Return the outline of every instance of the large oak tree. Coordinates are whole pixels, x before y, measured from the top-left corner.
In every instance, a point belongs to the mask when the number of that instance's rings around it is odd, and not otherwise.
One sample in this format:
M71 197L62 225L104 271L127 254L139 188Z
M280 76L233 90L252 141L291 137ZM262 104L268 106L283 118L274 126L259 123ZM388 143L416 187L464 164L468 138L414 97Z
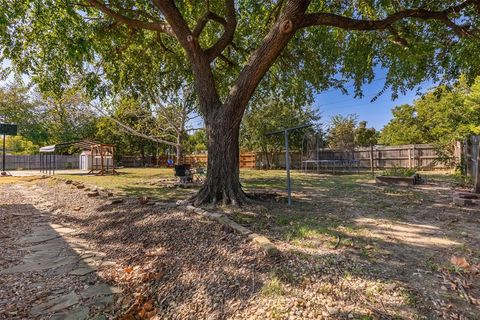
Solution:
M412 88L425 79L452 79L462 72L471 77L480 73L480 63L474 58L479 52L479 33L480 1L374 0L343 1L337 0L276 0L264 1L242 0L150 0L3 0L0 12L0 33L3 57L9 58L16 69L29 74L44 89L60 88L73 79L81 82L93 97L126 90L140 96L153 89L175 90L175 83L194 82L200 111L204 118L208 136L208 178L196 198L197 203L222 201L239 205L247 199L239 182L239 128L246 107L253 95L274 90L294 99L308 100L315 91L331 87L341 87L344 81L354 80L356 94L360 94L361 84L373 80L375 68L387 69L386 87L392 87L394 94Z

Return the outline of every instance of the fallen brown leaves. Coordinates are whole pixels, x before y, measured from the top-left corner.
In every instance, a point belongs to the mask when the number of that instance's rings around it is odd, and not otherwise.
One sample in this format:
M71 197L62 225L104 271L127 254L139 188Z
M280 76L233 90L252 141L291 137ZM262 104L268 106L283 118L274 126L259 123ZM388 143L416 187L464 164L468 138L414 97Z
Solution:
M158 310L155 306L155 301L151 298L154 293L154 283L161 280L165 273L162 268L162 264L157 259L153 259L143 266L129 266L116 270L117 282L121 283L123 286L133 288L131 294L135 299L124 299L120 301L123 308L128 307L120 318L124 320L130 320L134 319L139 320L146 320L153 319L158 314Z
M461 268L461 272L451 272L450 270L444 269L442 271L442 275L444 280L444 284L450 287L450 289L456 291L469 303L475 305L480 305L480 298L474 297L471 290L475 288L473 284L478 281L478 277L480 274L480 265L471 265L465 257L455 255L451 257L450 262L456 267Z
M466 269L470 267L470 265L467 261L465 257L455 256L455 255L451 257L450 262L454 265L458 267Z

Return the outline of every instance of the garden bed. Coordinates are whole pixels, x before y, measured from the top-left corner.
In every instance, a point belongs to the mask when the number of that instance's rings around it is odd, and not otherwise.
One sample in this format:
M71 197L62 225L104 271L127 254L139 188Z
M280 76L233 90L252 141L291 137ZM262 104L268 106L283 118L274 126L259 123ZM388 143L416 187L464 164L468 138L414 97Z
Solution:
M408 177L398 176L384 176L384 175L376 177L376 182L378 183L392 185L408 186L412 185L419 184L420 180L418 179L418 175L414 174L414 175Z
M408 186L419 184L423 182L419 175L416 173L414 169L394 167L385 171L383 175L376 177L376 182L380 184Z

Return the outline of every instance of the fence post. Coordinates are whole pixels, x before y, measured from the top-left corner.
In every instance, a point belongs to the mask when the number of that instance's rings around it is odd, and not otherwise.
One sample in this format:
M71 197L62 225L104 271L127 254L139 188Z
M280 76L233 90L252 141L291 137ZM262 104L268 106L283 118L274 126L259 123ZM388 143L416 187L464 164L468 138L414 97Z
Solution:
M460 141L456 141L455 143L454 152L454 162L455 166L457 166L461 165L461 160L463 152L462 148L462 144Z
M371 144L370 147L370 164L372 177L374 177L375 174L374 161L373 144Z
M416 153L415 144L412 145L413 162L413 168L416 168Z
M471 162L472 159L471 154L471 138L469 138L465 140L465 149L464 147L465 155L465 161L466 175L468 176L470 175L471 177L472 172L471 167L472 169Z
M476 171L476 176L472 178L474 178L474 192L479 193L480 193L480 136L478 136L475 142L476 142L476 149L477 147L476 153L477 157L476 162L476 168L475 173Z
M408 158L409 168L412 168L412 151L413 145L410 145L408 150L408 154L409 160Z

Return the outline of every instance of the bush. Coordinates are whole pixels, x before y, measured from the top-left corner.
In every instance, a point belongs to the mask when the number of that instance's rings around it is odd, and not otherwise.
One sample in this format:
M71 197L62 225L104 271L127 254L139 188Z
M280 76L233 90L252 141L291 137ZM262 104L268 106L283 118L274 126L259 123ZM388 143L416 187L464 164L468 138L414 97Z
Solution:
M385 170L384 173L385 176L392 176L405 177L409 177L415 174L417 169L398 167L394 166L393 168Z

